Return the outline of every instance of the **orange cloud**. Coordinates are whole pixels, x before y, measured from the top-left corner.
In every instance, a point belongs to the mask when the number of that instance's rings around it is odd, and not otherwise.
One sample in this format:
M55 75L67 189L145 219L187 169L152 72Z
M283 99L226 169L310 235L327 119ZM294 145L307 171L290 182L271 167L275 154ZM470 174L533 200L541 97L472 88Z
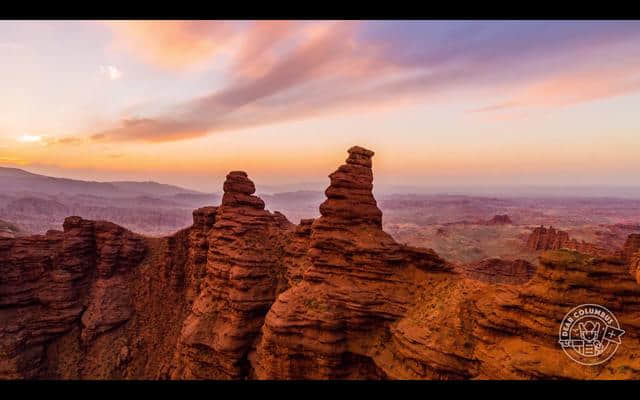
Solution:
M234 31L232 23L224 21L110 21L105 23L115 34L115 46L119 49L124 49L143 59L147 62L169 69L179 70L194 66L210 58L220 50L233 36Z

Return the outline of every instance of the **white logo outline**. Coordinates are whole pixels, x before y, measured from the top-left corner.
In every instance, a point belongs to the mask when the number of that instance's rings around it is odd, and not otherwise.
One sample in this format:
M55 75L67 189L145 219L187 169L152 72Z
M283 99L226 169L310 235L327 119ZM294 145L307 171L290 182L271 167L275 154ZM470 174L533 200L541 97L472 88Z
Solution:
M598 365L610 360L617 351L621 343L620 337L625 334L614 314L605 307L597 304L580 304L566 313L560 325L558 341L564 352L572 361L588 366ZM577 326L577 335L574 334Z

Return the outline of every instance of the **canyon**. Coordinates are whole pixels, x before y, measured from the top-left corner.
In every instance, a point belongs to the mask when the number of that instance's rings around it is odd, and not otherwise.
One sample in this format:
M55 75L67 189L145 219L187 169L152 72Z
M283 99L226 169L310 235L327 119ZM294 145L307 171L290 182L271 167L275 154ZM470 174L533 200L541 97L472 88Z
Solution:
M638 379L640 375L640 235L624 228L624 244L607 246L569 239L568 232L543 227L527 230L513 224L512 217L502 213L470 224L483 235L496 229L524 237L514 245L514 257L451 260L433 250L405 242L386 232L381 209L373 194L373 151L357 146L350 148L345 163L329 176L330 181L317 217L291 223L283 213L268 210L247 173L235 170L227 174L219 206L201 206L192 212L192 225L163 237L144 236L113 223L71 216L64 219L63 230L47 230L43 235L0 235L0 379L436 379ZM558 344L558 329L566 312L582 303L602 304L614 313L626 333L614 358L600 365L587 368L568 359ZM432 237L455 237L457 229L469 224L440 224ZM416 199L395 199L397 207L412 202ZM515 257L527 249L528 259Z

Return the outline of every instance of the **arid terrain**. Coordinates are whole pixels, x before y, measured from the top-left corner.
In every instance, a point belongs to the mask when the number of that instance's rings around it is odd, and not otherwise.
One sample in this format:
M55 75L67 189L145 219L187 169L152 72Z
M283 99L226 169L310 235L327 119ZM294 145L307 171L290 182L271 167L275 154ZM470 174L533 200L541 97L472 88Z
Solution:
M640 373L640 235L637 228L638 202L624 200L507 200L454 196L391 196L378 203L373 195L372 151L354 146L345 163L332 174L317 216L293 223L281 212L268 210L245 171L231 171L227 176L220 201L192 211L192 224L166 237L143 236L113 223L76 216L66 216L61 230L49 230L43 235L0 236L0 379L359 379L639 379ZM587 303L603 304L614 313L626 333L615 357L597 366L585 367L569 359L558 345L558 330L564 315L574 306ZM285 205L282 194L268 199Z
M449 260L466 263L489 257L523 258L533 262L537 256L527 245L527 241L534 229L540 226L551 226L567 232L571 238L610 249L621 248L629 234L640 232L640 201L628 199L586 198L517 198L501 199L466 196L437 196L395 195L381 201L381 207L385 212L385 229L399 241L407 244L432 248ZM500 215L506 215L508 220L495 220Z

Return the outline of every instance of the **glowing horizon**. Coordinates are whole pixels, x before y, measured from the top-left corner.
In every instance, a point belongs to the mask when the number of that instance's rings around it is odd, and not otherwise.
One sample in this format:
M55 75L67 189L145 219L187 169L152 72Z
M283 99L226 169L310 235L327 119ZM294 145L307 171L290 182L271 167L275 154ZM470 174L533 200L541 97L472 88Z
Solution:
M521 21L126 21L22 22L0 21L1 82L0 117L0 164L55 176L95 180L150 180L213 192L229 170L244 169L261 185L323 181L346 157L346 149L355 143L374 150L376 181L418 185L467 184L637 184L640 144L640 23L635 21Z

